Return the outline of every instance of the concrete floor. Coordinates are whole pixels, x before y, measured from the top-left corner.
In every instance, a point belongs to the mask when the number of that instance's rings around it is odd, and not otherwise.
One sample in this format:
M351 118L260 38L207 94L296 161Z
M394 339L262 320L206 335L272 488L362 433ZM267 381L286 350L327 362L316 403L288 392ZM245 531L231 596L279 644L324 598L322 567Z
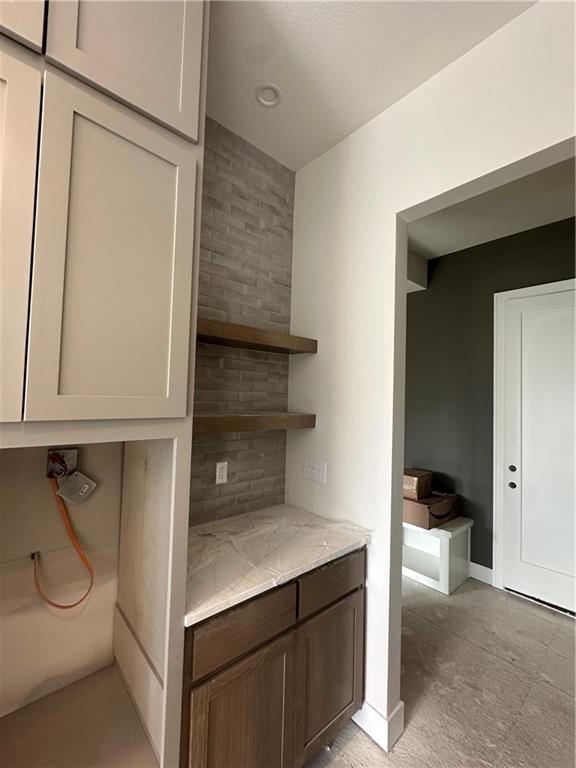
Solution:
M0 767L5 768L158 768L158 763L116 667L111 666L45 697L0 719Z
M332 745L307 764L307 768L575 768L574 721L575 622L571 619L471 579L449 598L406 579L403 588L402 695L406 708L406 730L390 754L383 753L355 724L349 724Z
M391 753L385 754L355 724L350 724L331 746L311 761L306 768L574 768L574 624L573 620L471 580L448 598L413 582L405 581L403 615L403 665L402 694L406 708L406 731ZM157 768L158 764L116 668L112 666L0 719L0 767L5 768Z

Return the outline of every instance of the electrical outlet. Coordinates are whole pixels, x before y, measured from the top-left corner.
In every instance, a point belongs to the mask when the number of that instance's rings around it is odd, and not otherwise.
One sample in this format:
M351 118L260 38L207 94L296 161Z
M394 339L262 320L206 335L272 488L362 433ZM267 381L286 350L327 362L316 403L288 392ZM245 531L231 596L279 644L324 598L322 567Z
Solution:
M223 484L227 484L227 478L228 462L216 462L216 474L215 483L216 485Z
M304 478L322 484L326 484L327 474L327 462L306 457L304 463Z

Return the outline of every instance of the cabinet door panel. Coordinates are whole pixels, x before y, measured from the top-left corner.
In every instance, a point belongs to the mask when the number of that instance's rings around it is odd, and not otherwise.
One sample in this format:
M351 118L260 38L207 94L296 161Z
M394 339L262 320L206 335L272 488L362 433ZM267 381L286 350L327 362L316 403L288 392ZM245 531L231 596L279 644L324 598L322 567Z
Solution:
M294 633L290 633L215 677L207 683L191 691L190 712L189 768L291 768L293 760L293 677Z
M41 138L36 230L32 290L25 417L31 420L185 416L186 397L192 266L195 181L195 147L58 72L46 72Z
M0 32L4 33L37 51L41 51L43 44L44 22L44 14L45 4L44 0L0 0Z
M346 720L360 708L363 696L364 632L364 590L361 589L303 624L297 629L296 654L297 663L296 680L295 741L296 765L302 765L316 752L333 738Z
M53 61L193 140L197 140L201 73L203 3L199 0L81 0L52 3L49 14L46 56Z
M0 41L0 421L20 421L22 417L25 351L34 207L34 198L41 85L41 77L36 57L3 37Z

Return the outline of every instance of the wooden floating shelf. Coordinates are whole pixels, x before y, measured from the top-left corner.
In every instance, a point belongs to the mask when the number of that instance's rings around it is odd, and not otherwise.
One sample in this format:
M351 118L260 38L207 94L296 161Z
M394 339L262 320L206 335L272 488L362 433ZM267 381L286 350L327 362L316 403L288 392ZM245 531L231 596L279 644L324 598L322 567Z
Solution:
M314 428L316 423L316 415L310 414L283 412L276 413L226 414L195 415L193 419L193 432L197 434L212 432L230 432L260 431Z
M316 353L318 342L313 339L297 336L286 333L202 318L198 318L197 325L197 341L203 343L235 347L269 352L293 354L306 353Z

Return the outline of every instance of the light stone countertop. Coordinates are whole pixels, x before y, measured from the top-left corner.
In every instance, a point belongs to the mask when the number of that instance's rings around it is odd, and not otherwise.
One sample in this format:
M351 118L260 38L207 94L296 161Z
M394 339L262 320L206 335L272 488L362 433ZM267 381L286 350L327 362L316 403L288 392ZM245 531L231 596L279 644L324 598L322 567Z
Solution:
M304 573L364 546L370 541L370 531L347 521L324 518L287 504L268 508L191 527L189 531L187 595L185 626L189 627L205 619L277 586L285 583Z

